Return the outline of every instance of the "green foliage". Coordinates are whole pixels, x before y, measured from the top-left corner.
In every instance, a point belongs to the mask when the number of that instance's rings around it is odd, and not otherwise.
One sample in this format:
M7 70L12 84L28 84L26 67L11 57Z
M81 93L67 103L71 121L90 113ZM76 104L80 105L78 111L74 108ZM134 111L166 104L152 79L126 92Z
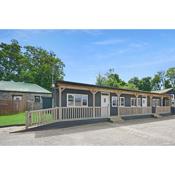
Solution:
M145 91L151 91L152 89L151 77L145 77L141 79L139 85L139 89Z
M118 87L132 89L136 89L145 91L160 90L165 88L169 88L173 87L175 90L175 68L171 68L166 71L160 71L156 73L153 77L144 77L141 79L137 78L139 77L134 77L129 80L128 83L127 83L120 79L119 75L113 71L115 70L113 69L109 69L109 70L103 77L100 73L97 77L96 82L97 85L103 85L113 87Z
M170 84L172 88L173 87L175 90L175 67L171 67L173 68L169 68L166 73L167 80L169 81L169 86Z
M53 74L53 79L56 80L62 80L64 76L64 72L63 70L65 65L64 64L53 52L48 52L48 51L41 48L31 46L27 46L21 47L17 41L16 40L12 40L10 44L1 43L0 46L0 80L6 80L21 81L26 82L35 83L49 90L51 89L52 77L52 72Z
M109 69L109 70L104 76L100 74L98 74L98 76L96 78L96 85L104 86L115 87L120 87L126 85L126 83L119 78L119 75L114 72L114 69Z

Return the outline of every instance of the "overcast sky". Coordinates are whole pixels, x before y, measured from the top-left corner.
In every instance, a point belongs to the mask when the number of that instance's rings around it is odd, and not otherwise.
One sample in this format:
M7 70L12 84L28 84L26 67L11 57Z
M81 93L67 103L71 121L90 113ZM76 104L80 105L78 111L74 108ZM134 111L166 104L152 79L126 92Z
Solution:
M109 68L114 68L121 78L126 81L135 76L141 77L154 75L158 71L167 69L167 68L175 66L175 30L0 30L0 42L10 42L11 39L17 39L21 45L31 45L41 47L49 51L53 51L66 65L65 70L66 75L64 79L68 81L74 81L94 84L98 73L103 73L107 72Z

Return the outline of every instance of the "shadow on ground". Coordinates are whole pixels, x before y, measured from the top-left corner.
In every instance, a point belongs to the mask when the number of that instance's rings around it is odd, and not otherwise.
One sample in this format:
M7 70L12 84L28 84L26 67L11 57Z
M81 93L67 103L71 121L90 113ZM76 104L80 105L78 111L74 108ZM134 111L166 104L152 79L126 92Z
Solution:
M112 123L107 119L100 119L88 120L74 121L58 122L42 126L34 127L36 128L31 128L27 130L23 130L15 132L10 132L13 133L17 133L21 132L25 133L34 132L36 138L43 137L47 137L59 135L71 134L81 132L91 131L95 130L106 129L117 127L132 125L148 123L152 122L156 122L160 121L169 120L175 119L175 116L173 115L165 115L160 118L155 118L151 116L143 116L123 117L124 121L119 123Z

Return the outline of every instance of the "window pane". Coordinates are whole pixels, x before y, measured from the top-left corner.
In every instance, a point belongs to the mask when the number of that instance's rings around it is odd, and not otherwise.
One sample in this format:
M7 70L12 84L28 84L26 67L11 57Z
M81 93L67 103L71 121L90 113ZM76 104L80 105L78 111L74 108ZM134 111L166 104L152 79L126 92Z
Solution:
M120 104L121 106L125 106L125 100L122 96L122 98L120 98Z
M40 102L40 96L35 96L35 102Z
M137 105L140 106L141 106L141 98L138 98L137 101Z
M117 106L117 97L112 97L112 106L115 107Z
M75 106L81 106L81 102L82 96L80 95L75 95Z
M82 99L82 105L84 106L88 106L88 96L83 96Z
M68 106L74 106L74 96L72 95L68 95Z

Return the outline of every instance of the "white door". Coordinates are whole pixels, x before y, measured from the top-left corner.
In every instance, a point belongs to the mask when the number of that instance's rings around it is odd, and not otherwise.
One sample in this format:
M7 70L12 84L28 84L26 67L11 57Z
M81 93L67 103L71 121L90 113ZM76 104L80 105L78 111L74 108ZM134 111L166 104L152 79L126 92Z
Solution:
M109 108L110 104L109 95L106 95L102 94L101 97L101 108L102 106L101 111L101 116L104 117L108 117L109 115Z
M147 107L147 99L148 98L144 97L142 99L142 107Z

